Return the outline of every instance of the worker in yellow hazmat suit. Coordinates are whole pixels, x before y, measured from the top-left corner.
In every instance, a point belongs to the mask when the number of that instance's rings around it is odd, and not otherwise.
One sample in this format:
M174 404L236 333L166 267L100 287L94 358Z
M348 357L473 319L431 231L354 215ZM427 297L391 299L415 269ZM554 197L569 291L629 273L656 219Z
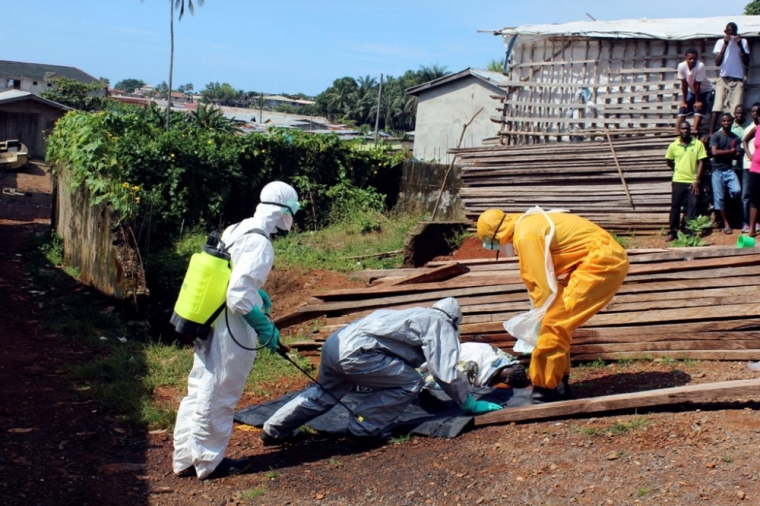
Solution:
M588 220L568 213L545 212L536 207L524 214L508 214L495 209L485 211L478 219L477 233L486 248L509 253L512 247L518 256L520 274L528 289L535 310L531 312L540 316L535 325L535 347L532 353L529 375L534 387L532 397L534 403L548 402L560 399L566 391L570 368L569 351L574 331L604 307L613 297L627 275L629 264L626 252L606 231ZM521 329L521 325L513 325L513 329ZM505 322L505 328L510 329L509 322Z

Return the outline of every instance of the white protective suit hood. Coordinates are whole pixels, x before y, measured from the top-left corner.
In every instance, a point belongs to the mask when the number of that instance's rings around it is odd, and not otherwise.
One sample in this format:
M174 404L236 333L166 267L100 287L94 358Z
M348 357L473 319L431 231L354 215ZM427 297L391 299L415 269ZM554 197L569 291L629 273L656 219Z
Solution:
M432 308L444 313L458 332L463 316L461 309L456 299L449 297L440 300L433 304Z
M255 227L261 229L270 235L274 233L279 229L285 231L289 231L293 223L293 217L286 205L290 201L298 201L298 195L296 191L292 186L280 181L275 181L266 185L262 190L260 196L260 203L257 207L253 217Z

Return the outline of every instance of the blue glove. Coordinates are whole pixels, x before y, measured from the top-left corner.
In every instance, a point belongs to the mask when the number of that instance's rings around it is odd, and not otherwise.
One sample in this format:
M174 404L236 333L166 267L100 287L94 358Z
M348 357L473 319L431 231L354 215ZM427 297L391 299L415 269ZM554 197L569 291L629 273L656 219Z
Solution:
M278 330L270 319L255 305L250 312L242 317L258 334L258 342L260 346L266 346L273 354L277 351L280 335Z
M501 405L481 400L475 401L472 394L468 394L466 401L459 406L468 414L478 415L499 410L503 408Z
M272 303L271 299L266 291L261 287L258 292L263 301L263 314L269 315L272 307Z

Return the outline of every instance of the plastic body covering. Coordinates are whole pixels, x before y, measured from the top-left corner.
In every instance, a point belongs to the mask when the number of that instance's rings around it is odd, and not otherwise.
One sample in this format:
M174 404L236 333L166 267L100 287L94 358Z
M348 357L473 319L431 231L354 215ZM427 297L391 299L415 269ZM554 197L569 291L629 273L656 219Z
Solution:
M465 376L455 369L459 359L459 343L454 326L440 311L427 308L411 308L404 310L378 310L330 335L323 346L319 375L320 384L339 399L356 386L372 389L373 393L353 410L364 419L360 422L352 417L348 427L350 433L360 436L381 435L409 405L423 387L424 381L416 369L427 361L429 369L442 389L458 404L464 404L471 388ZM338 402L319 386L315 385L302 392L277 411L263 426L267 434L280 438L287 438L300 426L328 411Z
M222 460L232 431L234 411L256 356L255 352L242 349L230 339L230 330L241 344L247 347L256 347L257 332L242 319L255 306L262 309L263 301L258 291L265 283L274 259L274 251L269 240L258 233L245 234L256 227L271 235L282 218L282 209L276 206L259 204L253 217L227 228L222 236L222 241L230 247L232 270L226 296L227 322L224 312L215 320L211 337L206 340L196 340L193 366L188 379L188 391L179 408L174 434L173 470L178 473L193 466L199 479L208 477ZM284 183L278 183L275 198L297 198L296 191Z
M518 340L513 350L519 353L531 353L537 344L540 330L540 326L548 309L553 303L556 297L557 289L557 282L553 265L553 260L550 250L550 245L555 233L555 226L550 216L537 205L518 218L515 224L515 230L517 230L521 221L528 216L539 214L544 216L549 226L544 239L544 252L542 257L546 274L546 278L549 294L546 300L540 307L536 307L531 297L531 310L527 312L514 317L504 323L504 329Z
M555 389L570 369L569 351L574 331L598 312L612 299L627 275L629 264L625 251L604 229L581 217L565 213L551 213L551 219L555 227L555 234L549 245L555 276L559 278L556 284L556 296L548 306L540 326L537 344L532 354L529 375L534 386ZM525 217L516 229L515 225L522 215L505 215L499 211L485 211L478 222L478 235L496 235L501 243L513 242L519 260L520 274L528 289L533 307L540 308L549 301L552 291L543 260L546 252L546 237L549 227L546 218L539 214Z

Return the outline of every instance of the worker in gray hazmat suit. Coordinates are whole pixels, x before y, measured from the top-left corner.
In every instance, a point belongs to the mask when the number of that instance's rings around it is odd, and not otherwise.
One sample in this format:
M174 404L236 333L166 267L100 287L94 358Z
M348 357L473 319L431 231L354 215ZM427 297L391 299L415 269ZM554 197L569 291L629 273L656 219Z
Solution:
M181 402L177 417L174 434L173 471L179 474L191 473L193 466L195 473L200 479L226 476L244 471L252 463L247 459L232 459L223 457L232 432L234 409L239 400L256 356L256 344L265 345L274 352L277 348L280 334L267 315L272 303L263 288L273 264L274 252L270 237L277 232L288 232L292 226L294 215L299 207L297 192L290 185L276 180L268 184L262 189L259 203L253 216L227 228L221 238L231 256L232 269L226 296L226 307L216 319L210 336L206 340L196 339L194 361L188 381L188 394Z
M424 385L424 378L414 369L426 362L429 370L446 394L470 414L479 414L500 409L500 405L484 401L474 401L468 380L456 367L459 360L459 326L462 319L462 312L455 298L445 298L435 303L432 308L419 307L403 310L378 310L331 334L322 349L318 380L320 385L311 386L284 405L265 422L261 437L265 445L281 444L295 437L300 426L328 411L344 396L355 387L364 387L373 391L353 410L358 416L350 418L348 434L359 437L375 438L386 436L384 432L416 397Z

